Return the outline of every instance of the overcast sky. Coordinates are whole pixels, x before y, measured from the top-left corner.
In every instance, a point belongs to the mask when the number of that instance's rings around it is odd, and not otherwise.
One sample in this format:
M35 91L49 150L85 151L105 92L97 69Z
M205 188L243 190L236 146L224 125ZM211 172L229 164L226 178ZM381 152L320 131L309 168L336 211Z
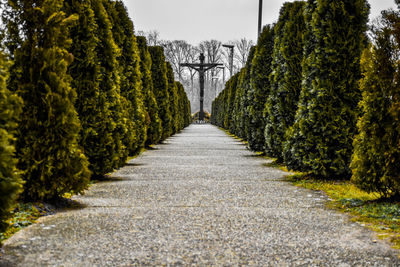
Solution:
M170 40L185 40L194 45L198 44L200 41L214 39L224 42L231 40L239 39L243 37L255 40L257 35L258 19L258 0L124 0L129 10L129 14L133 18L136 31L141 30L145 31L156 30L160 33L161 39ZM286 0L264 0L263 17L263 24L268 24L277 20L279 13L279 9ZM377 17L383 9L395 8L394 0L369 0L371 7L370 19Z

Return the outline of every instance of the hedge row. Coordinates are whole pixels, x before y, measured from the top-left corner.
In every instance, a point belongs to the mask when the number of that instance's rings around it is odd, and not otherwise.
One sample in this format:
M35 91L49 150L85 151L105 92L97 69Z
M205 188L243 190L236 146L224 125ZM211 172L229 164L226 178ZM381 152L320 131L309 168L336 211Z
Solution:
M5 52L0 55L0 219L3 224L23 187L22 197L26 200L52 200L62 197L65 192L81 193L86 189L91 177L98 178L124 165L129 156L137 155L143 147L160 142L190 124L190 104L182 85L175 81L161 47L148 47L144 38L135 36L133 24L122 1L102 0L43 0L37 1L11 0L4 6L3 17L7 29L3 43Z
M290 170L307 172L316 177L323 178L351 178L361 188L370 192L378 192L387 197L400 195L400 133L399 46L399 11L384 11L381 21L373 31L374 37L370 45L366 34L369 10L369 6L366 0L307 0L284 3L277 23L264 29L255 48L255 53L249 57L246 67L228 81L226 87L214 101L212 109L212 122L247 140L251 149L262 151L286 164Z

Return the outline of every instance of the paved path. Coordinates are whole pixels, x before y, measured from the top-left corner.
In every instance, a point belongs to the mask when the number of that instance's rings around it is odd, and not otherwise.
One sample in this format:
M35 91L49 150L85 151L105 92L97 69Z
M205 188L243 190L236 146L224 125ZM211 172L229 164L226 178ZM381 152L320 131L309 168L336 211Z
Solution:
M197 265L236 266L240 265L283 266L400 266L396 253L381 241L374 243L374 235L357 224L351 223L346 216L323 208L327 198L318 193L294 187L283 180L285 173L265 166L266 160L249 151L238 141L211 125L192 125L181 133L130 162L127 166L114 174L116 181L100 183L93 186L85 196L74 197L86 207L42 218L40 222L20 232L7 242L4 249L5 253L0 265L23 266L124 266L147 265Z

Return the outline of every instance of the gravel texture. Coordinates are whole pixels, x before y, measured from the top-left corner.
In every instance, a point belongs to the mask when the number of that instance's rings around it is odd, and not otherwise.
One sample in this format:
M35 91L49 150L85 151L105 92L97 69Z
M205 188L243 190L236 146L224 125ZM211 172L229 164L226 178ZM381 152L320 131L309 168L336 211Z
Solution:
M243 144L212 125L191 125L190 127L133 160L125 167L113 174L114 180L96 184L82 196L74 197L83 207L41 218L39 222L19 232L5 243L0 261L0 266L134 266L138 265L189 266L237 266L241 265L272 266L400 266L397 252L375 237L374 233L351 221L347 216L325 208L327 197L321 193L298 188L283 180L287 173L265 166L266 160L247 150Z

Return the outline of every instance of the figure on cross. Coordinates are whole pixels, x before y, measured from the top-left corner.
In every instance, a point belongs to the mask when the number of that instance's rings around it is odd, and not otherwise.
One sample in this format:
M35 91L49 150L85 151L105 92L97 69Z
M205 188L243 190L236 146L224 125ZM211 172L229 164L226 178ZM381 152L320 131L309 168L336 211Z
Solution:
M205 59L204 53L200 53L200 63L181 63L180 66L184 67L188 67L193 69L197 71L199 73L200 87L200 106L199 121L203 121L205 116L204 111L204 76L205 72L214 68L218 66L222 66L224 64L216 63L204 63Z

